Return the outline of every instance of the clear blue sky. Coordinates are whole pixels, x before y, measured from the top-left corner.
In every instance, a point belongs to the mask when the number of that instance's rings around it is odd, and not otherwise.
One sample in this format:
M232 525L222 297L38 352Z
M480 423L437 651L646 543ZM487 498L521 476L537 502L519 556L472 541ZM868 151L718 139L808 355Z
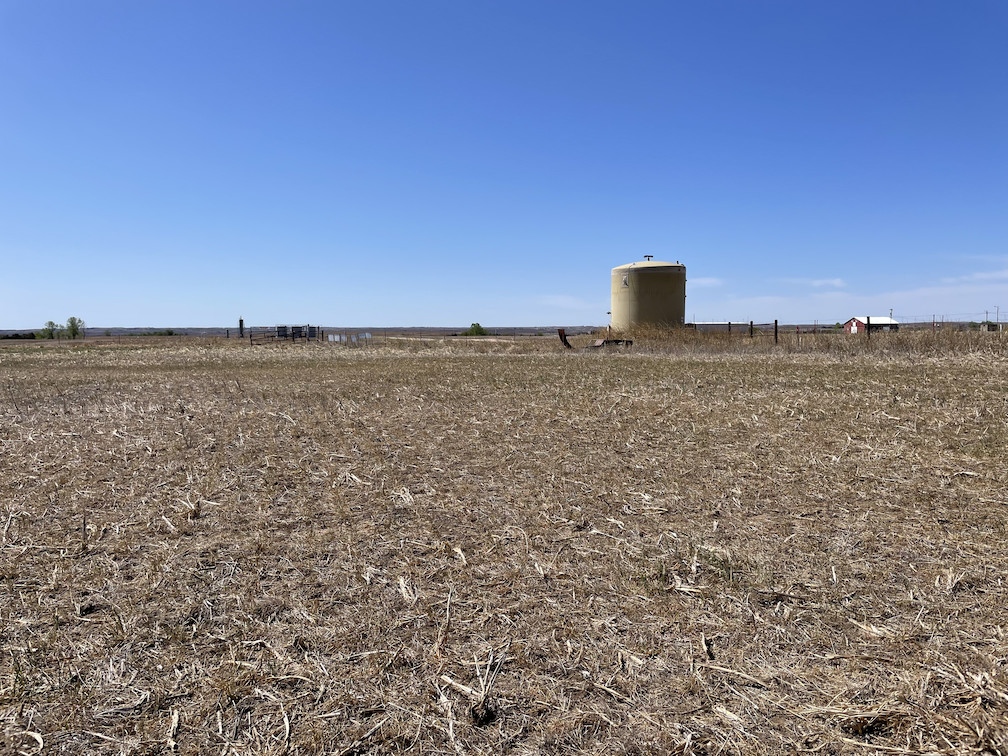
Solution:
M909 318L1008 311L1008 4L1002 0L689 1L479 0L264 2L252 0L0 0L0 328L32 328L76 314L93 326L221 326L299 321L334 325L605 324L611 267L651 255L688 266L687 319L834 321L865 313Z

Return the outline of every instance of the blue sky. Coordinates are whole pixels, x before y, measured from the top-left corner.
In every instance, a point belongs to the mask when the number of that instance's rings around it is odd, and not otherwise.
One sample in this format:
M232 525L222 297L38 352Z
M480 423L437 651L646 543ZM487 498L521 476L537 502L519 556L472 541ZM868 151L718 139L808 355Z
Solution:
M1008 311L1008 4L998 0L959 3L922 0L615 2L583 0L284 2L185 0L0 0L0 328L31 328L75 314L94 326L220 326L298 321L336 325L567 325L607 323L610 268L650 255L687 265L687 319L831 322L868 312L912 319Z

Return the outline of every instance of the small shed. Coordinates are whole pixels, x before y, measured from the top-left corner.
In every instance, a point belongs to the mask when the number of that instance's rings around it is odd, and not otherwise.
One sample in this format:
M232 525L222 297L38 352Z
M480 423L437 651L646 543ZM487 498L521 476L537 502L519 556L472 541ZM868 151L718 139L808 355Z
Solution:
M844 332L851 334L857 334L866 332L869 328L872 332L885 331L898 331L899 327L899 323L893 318L886 316L856 316L849 319L844 325Z

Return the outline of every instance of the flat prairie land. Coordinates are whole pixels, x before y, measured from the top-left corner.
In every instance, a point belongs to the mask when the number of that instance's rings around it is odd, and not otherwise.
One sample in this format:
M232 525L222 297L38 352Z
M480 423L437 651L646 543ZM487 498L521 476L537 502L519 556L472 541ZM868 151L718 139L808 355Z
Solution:
M502 343L346 350L321 346L253 349L233 342L195 341L158 346L0 349L0 752L21 754L610 753L713 754L1008 753L1008 358L998 349L875 348L688 348L647 346L630 353L580 353Z

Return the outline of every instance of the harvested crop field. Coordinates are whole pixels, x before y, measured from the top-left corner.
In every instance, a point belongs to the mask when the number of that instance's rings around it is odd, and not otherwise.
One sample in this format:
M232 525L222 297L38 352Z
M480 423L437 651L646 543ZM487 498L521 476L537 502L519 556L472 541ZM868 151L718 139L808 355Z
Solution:
M69 754L660 753L686 754L841 753L1008 753L1008 473L1008 359L999 352L724 350L583 354L505 344L408 349L261 348L196 341L168 346L0 349L0 752Z

